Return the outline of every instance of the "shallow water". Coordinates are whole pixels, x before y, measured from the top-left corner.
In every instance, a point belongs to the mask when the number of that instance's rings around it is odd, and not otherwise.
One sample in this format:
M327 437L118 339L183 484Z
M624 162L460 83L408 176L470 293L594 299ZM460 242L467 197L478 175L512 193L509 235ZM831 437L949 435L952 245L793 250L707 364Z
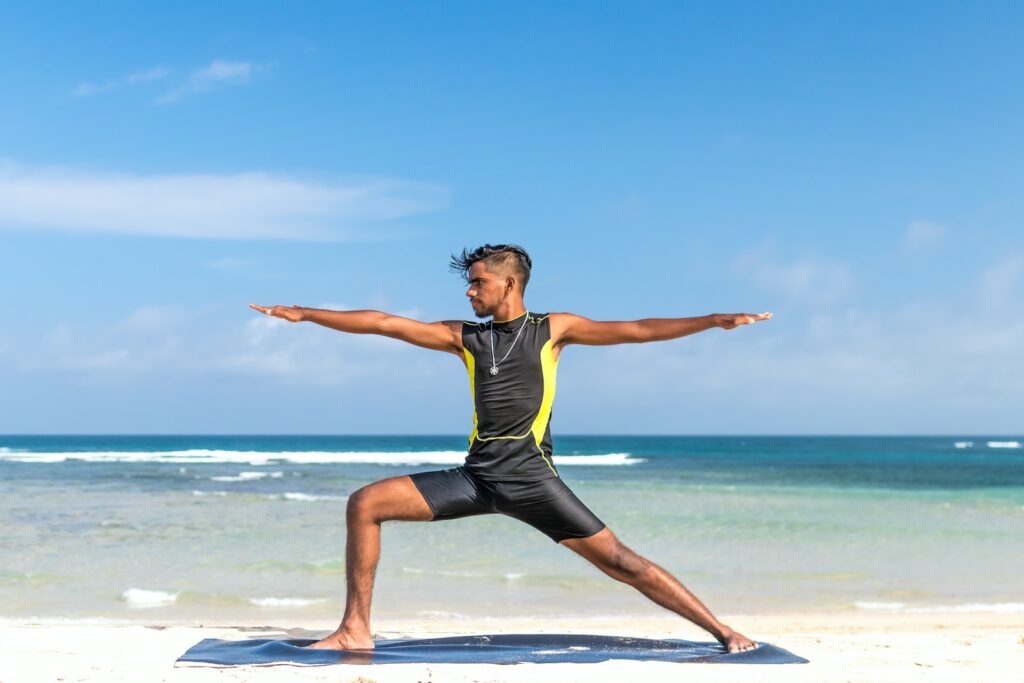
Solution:
M629 545L674 573L717 612L753 612L791 609L956 610L966 605L995 610L1024 610L1024 438L998 435L953 437L556 437L556 462L565 481ZM339 617L344 599L344 513L347 496L367 482L410 472L449 467L461 461L465 437L0 437L0 617L90 617L160 619L256 619L285 614L297 619ZM651 614L660 610L529 527L500 516L442 522L386 524L374 609L380 616L453 616Z

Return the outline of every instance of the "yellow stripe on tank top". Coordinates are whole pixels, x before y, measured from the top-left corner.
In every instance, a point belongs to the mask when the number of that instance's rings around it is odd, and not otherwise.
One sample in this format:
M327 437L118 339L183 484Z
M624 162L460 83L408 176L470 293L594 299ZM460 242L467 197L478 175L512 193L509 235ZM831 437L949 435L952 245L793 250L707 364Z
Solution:
M473 429L469 439L469 447L471 448L473 443L477 436L477 431L478 417L476 408L475 391L475 359L471 352L464 347L463 349L469 378L471 395L474 410L473 415Z
M558 475L541 446L548 424L555 394L557 363L552 354L552 340L549 339L541 349L541 357L542 373L544 389L541 407L533 423L531 431L542 458L552 472Z

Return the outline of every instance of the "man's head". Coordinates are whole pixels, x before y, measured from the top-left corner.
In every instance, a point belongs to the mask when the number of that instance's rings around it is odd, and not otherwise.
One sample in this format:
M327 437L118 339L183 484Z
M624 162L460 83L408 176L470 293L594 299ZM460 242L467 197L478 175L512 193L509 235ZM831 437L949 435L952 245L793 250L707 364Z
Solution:
M500 305L510 297L522 299L530 276L532 262L526 251L520 246L508 244L493 245L487 244L473 250L463 249L460 256L452 255L450 266L451 270L460 273L469 286L466 293L470 299L475 315L481 318L491 316Z

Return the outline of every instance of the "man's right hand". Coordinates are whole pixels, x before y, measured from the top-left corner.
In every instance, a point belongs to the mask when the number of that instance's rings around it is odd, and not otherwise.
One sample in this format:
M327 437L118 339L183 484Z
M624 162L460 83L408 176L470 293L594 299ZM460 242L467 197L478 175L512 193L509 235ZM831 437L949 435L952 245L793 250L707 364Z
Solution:
M300 322L304 320L304 309L296 305L290 306L261 306L250 303L249 307L269 316L285 319L291 322Z

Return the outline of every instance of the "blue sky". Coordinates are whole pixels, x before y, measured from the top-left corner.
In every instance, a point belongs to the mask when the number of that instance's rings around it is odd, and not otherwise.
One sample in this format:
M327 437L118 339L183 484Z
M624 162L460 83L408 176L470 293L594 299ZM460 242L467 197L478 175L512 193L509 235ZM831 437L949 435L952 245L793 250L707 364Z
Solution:
M1024 99L1024 7L1018 3L310 3L294 6L246 3L149 5L117 3L7 7L0 31L0 289L9 306L0 328L0 433L464 433L472 425L467 380L459 359L394 342L270 320L249 311L248 302L379 309L429 320L471 317L460 280L445 269L449 253L485 242L517 242L529 249L536 263L526 300L532 311L568 310L601 320L772 310L770 323L658 344L568 350L562 358L553 427L564 433L796 434L1021 434L1024 385Z

